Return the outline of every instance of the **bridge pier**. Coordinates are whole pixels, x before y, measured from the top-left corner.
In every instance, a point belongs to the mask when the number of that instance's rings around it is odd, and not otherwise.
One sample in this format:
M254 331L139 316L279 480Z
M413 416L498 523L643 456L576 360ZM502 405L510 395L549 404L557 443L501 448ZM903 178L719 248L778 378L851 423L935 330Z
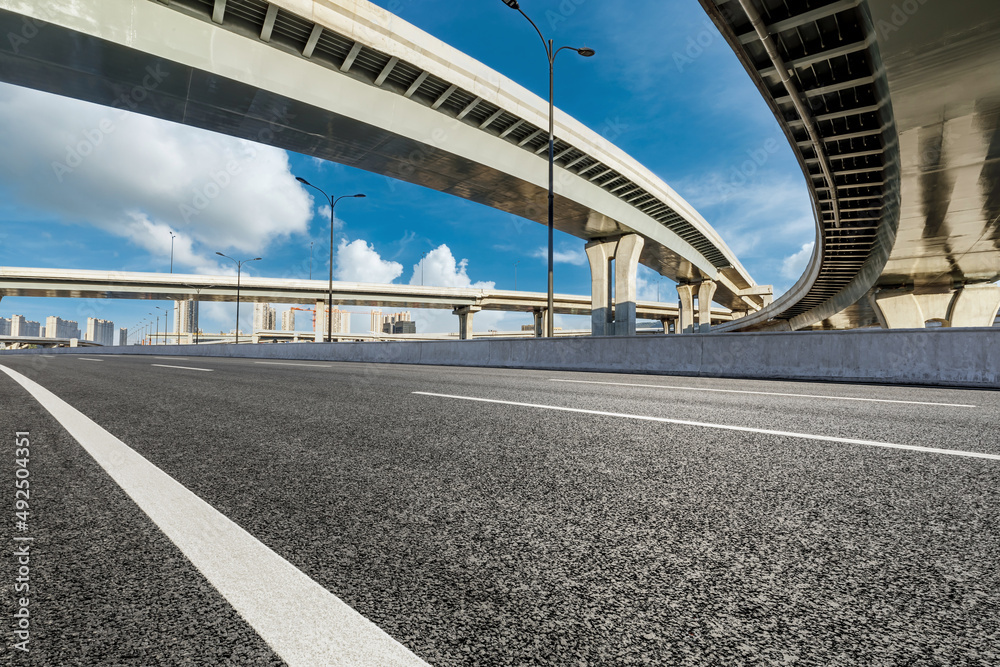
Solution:
M992 284L966 285L956 290L919 294L902 290L888 290L874 293L868 298L883 329L925 328L928 322L935 321L946 327L992 327L1000 309L1000 286Z
M476 306L464 306L453 309L453 314L458 316L459 320L459 340L468 340L473 338L473 317L474 313L480 311L482 307Z
M710 280L705 280L698 283L682 284L677 284L679 317L675 332L680 333L706 333L710 331L711 323L711 309L712 299L717 289L717 283ZM698 305L696 313L694 303L696 296ZM697 330L695 326L695 320L697 320Z
M325 312L327 307L325 301L317 300L315 304L314 319L314 342L324 342L326 326Z
M637 267L645 239L633 233L613 239L601 239L588 242L585 247L591 269L592 285L592 336L614 335L619 336L630 336L636 333Z
M681 333L688 334L694 332L694 291L695 285L689 284L677 284L678 300L678 318L675 327L675 333Z
M533 311L534 325L534 337L539 338L544 337L547 326L548 316L547 309L537 309Z
M715 281L707 280L700 283L698 287L698 313L699 333L709 333L711 326L711 309L712 299L716 291L718 286Z

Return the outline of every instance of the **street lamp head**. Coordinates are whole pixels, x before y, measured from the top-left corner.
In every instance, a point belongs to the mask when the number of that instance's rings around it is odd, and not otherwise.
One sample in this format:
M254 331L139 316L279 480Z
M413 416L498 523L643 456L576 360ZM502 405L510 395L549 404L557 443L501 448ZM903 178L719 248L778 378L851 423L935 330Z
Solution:
M263 259L260 257L256 258L250 261L259 261Z
M305 179L301 177L296 177L297 181L307 185L311 186L311 183L310 183Z
M217 251L215 254L221 256L225 257L226 256L222 253Z
M364 194L356 194L351 196L358 198L364 198L367 196Z
M576 50L581 56L586 57L591 57L595 55L595 50L591 48L585 47Z
M519 10L519 4L517 0L503 0L506 5L513 9L518 10Z

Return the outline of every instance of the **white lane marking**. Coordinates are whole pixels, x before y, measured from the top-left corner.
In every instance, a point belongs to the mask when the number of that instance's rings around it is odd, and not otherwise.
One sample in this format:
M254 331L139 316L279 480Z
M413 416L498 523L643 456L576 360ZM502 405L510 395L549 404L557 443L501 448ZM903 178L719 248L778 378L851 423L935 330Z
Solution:
M282 362L266 362L258 361L254 364L275 365L298 366L308 367L312 367L329 368L333 366L329 364L316 364L304 363Z
M154 356L155 359L168 360L189 360L189 358L180 357L166 356Z
M812 398L890 403L971 408L976 408L976 405L927 402L837 396L802 394L752 391L710 388L633 383L563 379L550 378L550 381L559 382L640 387L648 388L693 391L750 394L761 395Z
M150 365L156 367L170 368L190 370L208 372L214 371L214 369L210 369L193 367L179 366L174 365L154 364Z
M101 359L100 359L79 357L78 358L79 360L95 362L102 362L105 360Z
M340 666L423 665L427 664L367 619L107 431L42 386L0 364L0 369L22 386L49 411L150 518L286 663L292 666L336 665Z
M451 395L417 391L411 393L420 395L534 408L640 420L716 429L753 433L831 442L888 448L996 460L1000 460L1000 455L966 451L897 444L820 435L708 423L660 417L636 415L557 406L545 405L465 396Z

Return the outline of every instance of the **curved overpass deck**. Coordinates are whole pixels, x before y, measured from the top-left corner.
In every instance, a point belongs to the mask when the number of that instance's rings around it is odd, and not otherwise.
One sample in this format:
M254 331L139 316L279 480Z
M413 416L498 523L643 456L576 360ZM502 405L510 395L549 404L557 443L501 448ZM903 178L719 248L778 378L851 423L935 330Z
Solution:
M110 105L142 84L150 66L170 74L131 105L141 113L250 139L399 178L472 200L542 223L546 218L547 168L546 103L513 82L369 2L336 0L91 0L45 7L25 0L0 0L0 30L17 32L26 16L42 27L37 36L16 48L0 44L0 80ZM678 282L717 280L716 302L738 311L757 310L765 301L751 292L755 283L716 232L665 183L605 139L564 114L557 112L557 228L587 241L635 232L645 239L639 262Z
M1000 16L990 0L969 0L959 3L898 3L882 0L701 0L771 107L805 173L817 221L817 238L809 268L793 288L770 306L722 329L775 328L851 328L879 322L885 327L906 321L906 326L923 326L925 320L973 321L955 314L958 310L995 310L996 288L980 288L1000 278L1000 210L997 206L1000 160Z

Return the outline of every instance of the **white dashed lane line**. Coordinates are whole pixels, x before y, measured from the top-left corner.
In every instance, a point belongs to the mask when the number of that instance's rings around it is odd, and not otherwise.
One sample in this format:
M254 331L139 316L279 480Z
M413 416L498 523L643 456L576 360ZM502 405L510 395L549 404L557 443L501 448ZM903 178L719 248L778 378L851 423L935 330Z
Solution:
M332 364L315 364L307 363L285 362L276 362L258 361L254 364L269 365L276 365L293 366L308 367L331 368Z
M966 451L897 444L803 433L772 430L692 421L660 417L608 412L585 409L464 396L441 394L417 391L412 394L442 398L498 404L566 412L666 423L687 426L734 431L784 437L895 449L947 455L995 460L1000 460L1000 455Z
M151 366L165 368L180 369L196 371L209 372L215 371L211 369L202 368L181 366L160 364L151 364Z
M770 396L795 397L808 398L887 403L950 407L967 408L976 408L976 405L897 400L853 397L789 393L767 392L742 390L666 385L635 383L578 380L550 378L550 381L568 383L602 385L638 387L649 389L658 389L725 393L748 394Z

